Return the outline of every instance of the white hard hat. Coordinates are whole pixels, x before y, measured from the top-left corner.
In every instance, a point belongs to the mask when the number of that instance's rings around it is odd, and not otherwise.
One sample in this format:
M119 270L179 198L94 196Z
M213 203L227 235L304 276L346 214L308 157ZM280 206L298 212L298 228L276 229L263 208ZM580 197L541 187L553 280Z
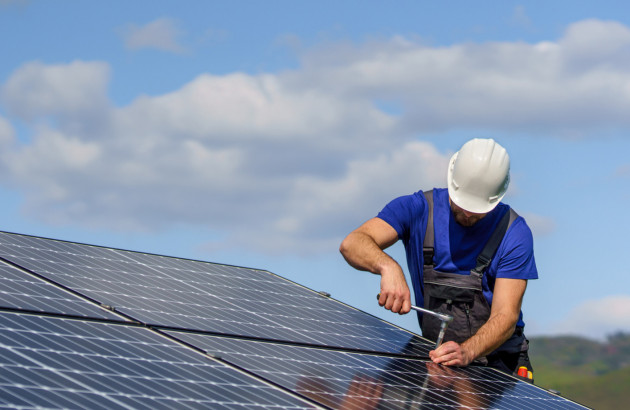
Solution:
M504 148L492 139L472 139L464 144L460 150L452 156L448 170L448 190L451 200L458 206L467 211L475 213L487 213L496 207L506 193L509 183L509 156Z

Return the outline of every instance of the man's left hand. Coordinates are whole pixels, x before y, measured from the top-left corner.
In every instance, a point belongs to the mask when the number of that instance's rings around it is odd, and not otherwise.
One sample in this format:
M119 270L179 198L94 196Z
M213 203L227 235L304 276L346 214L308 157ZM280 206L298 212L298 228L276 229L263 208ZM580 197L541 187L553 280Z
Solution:
M429 356L434 363L450 366L466 366L471 363L474 359L461 345L452 341L441 344L436 350L429 351Z

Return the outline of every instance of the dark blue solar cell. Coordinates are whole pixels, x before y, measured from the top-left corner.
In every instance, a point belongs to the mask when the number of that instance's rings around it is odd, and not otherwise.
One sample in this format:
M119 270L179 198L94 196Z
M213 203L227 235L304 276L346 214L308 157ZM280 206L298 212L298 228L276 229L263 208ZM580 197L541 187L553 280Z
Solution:
M312 401L331 408L441 408L583 408L577 404L492 369L481 367L447 368L425 361L432 344L413 334L266 271L168 257L0 232L0 257L22 268L0 263L0 307L11 311L0 312L0 407L111 408L312 408ZM115 316L62 289L59 285L106 305L140 322L111 321ZM46 312L48 316L27 315L26 310ZM200 348L221 358L213 359L200 353ZM28 272L34 272L52 282L43 281ZM84 316L86 321L66 316Z
M5 308L71 315L116 320L125 320L100 308L94 304L32 275L0 261L0 307Z
M8 406L71 408L119 408L130 406L135 408L232 407L264 407L271 404L285 408L312 408L309 404L296 397L261 382L144 328L10 313L0 313L0 404ZM21 334L29 337L15 337Z
M418 359L385 356L376 354L361 353L247 340L240 340L190 333L168 332L169 334L203 349L266 379L290 389L328 406L362 409L371 405L380 408L493 408L510 409L543 408L580 409L584 407L535 386L486 367L448 368Z
M14 263L109 306L143 323L217 333L318 345L426 356L432 345L415 335L266 271L105 248L13 234L0 233L0 255Z

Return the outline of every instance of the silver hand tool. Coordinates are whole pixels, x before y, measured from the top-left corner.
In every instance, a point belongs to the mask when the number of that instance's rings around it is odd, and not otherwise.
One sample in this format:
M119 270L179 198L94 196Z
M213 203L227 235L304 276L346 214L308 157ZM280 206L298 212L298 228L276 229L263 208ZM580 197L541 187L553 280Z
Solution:
M437 339L435 348L437 349L441 344L444 337L445 332L448 326L453 320L453 316L437 312L427 309L411 305L411 309L412 309L428 314L432 315L436 317L441 320L441 324L439 334ZM377 299L380 299L380 292L377 296Z

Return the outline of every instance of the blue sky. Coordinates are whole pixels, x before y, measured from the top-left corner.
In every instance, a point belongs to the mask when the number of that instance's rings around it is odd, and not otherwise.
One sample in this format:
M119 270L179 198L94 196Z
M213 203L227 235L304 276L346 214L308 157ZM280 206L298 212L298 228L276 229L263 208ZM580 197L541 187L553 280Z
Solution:
M157 1L109 2L0 0L0 185L2 230L115 247L266 269L415 331L415 317L393 315L377 306L378 277L349 268L338 253L338 243L351 230L375 214L393 197L444 184L448 157L471 137L493 137L508 149L512 162L512 183L505 200L525 217L534 233L540 280L530 282L523 305L528 334L579 334L601 339L615 330L630 331L630 282L626 260L629 226L626 209L630 199L630 13L623 1L582 2L354 1ZM396 245L389 252L405 266L402 249Z

